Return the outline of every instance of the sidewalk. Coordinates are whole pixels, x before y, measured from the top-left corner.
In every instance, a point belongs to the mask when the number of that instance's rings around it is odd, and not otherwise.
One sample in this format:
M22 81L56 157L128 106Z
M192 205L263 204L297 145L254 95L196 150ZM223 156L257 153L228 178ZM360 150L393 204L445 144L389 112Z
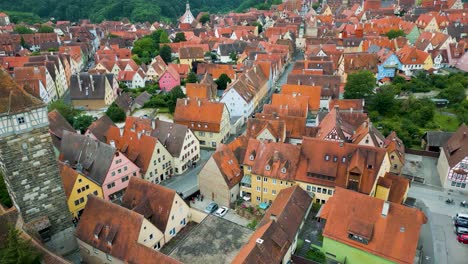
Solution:
M251 222L247 219L238 215L233 209L229 209L228 213L224 216L222 217L225 219L235 223L242 226L246 226ZM205 209L211 201L211 199L206 199L206 198L201 201L195 199L195 202L190 201L189 205L193 208L204 212Z

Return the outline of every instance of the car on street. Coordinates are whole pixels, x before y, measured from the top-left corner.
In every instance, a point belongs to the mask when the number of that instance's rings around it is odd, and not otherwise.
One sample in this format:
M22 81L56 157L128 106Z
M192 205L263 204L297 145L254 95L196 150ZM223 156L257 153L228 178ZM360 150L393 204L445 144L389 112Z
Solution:
M458 213L454 216L454 220L453 222L455 227L463 227L468 228L468 214L464 213Z
M457 240L459 243L468 244L468 234L462 234L457 236Z
M457 235L466 234L468 234L468 228L464 227L454 227L454 230Z
M229 209L227 207L223 206L219 208L215 213L216 216L223 217L227 213Z
M218 209L218 205L214 202L212 202L205 208L205 212L209 214L210 214L214 212Z

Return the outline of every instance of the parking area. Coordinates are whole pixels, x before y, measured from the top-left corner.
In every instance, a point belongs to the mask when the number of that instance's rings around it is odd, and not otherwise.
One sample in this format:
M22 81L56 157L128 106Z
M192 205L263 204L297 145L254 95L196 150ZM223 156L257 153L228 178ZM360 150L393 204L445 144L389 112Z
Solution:
M458 243L454 232L452 218L456 213L468 211L468 209L460 207L459 203L464 200L468 200L468 196L462 193L445 191L441 188L414 183L413 182L408 195L417 199L416 206L422 210L428 218L428 223L422 227L420 241L423 247L423 263L428 264L436 263L437 264L458 264L465 263L468 258L468 245ZM446 204L445 200L449 198L453 199L455 204Z
M242 226L246 226L251 222L247 219L238 215L234 210L230 209L229 210L225 216L223 216L223 218L237 224ZM203 201L197 200L195 198L195 202L190 201L190 206L197 209L201 211L204 211L205 209L211 201L210 199L204 199Z
M184 240L177 244L176 248L168 255L184 263L198 264L217 263L222 264L227 263L231 263L240 250L248 241L252 235L253 231L247 228L213 215L208 215Z

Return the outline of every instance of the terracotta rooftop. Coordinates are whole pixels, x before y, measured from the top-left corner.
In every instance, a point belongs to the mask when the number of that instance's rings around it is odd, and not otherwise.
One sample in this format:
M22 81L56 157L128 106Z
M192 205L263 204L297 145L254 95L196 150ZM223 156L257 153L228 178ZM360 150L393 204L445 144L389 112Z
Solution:
M307 96L308 98L308 104L309 110L317 110L320 108L321 88L320 86L299 85L291 84L284 84L281 88L281 94L285 94L303 96Z
M104 115L98 119L91 124L88 128L87 132L90 133L100 141L105 143L107 142L106 137L107 132L110 127L117 127L107 115Z
M184 99L178 99L174 115L174 122L180 124L188 126L191 130L219 133L221 129L221 124L223 113L225 107L224 103L217 102L213 102L206 100L195 100L186 98Z
M128 186L122 199L122 206L137 213L142 215L158 228L160 231L165 232L174 200L176 193L175 191L158 184L154 184L148 181L135 177L131 177Z
M356 187L357 191L368 194L371 192L377 179L377 175L386 156L386 150L381 148L338 142L322 140L314 138L304 137L301 147L301 155L300 160L295 177L296 181L318 184L323 186L336 187L351 188L348 181L348 174L360 175L359 183Z
M194 99L198 98L203 99L210 99L214 96L211 93L211 88L209 84L193 83L187 83L186 86L186 91L187 97Z
M452 168L462 160L468 156L468 127L463 123L457 130L454 135L452 135L444 146L443 149L447 158L450 167Z
M256 138L266 129L280 142L284 142L286 135L286 125L284 120L272 120L264 119L250 118L247 120L246 131L246 136L249 138Z
M52 139L54 146L58 149L60 149L60 143L63 136L63 131L65 130L71 132L76 132L76 131L68 122L57 110L54 110L48 113L49 127L49 131L52 137Z
M30 109L36 108L44 106L44 103L40 100L27 93L24 89L20 88L14 81L8 73L0 69L0 114L12 114L24 111L28 111Z
M382 215L384 205L384 201L376 198L341 188L336 188L334 195L328 200L321 212L320 217L326 219L326 223L322 236L394 262L413 264L422 224L427 223L427 219L423 212L417 209L408 207L394 203L389 203L389 209L386 216ZM362 243L349 238L349 234L357 235L368 240L367 244Z
M364 106L364 99L331 99L329 105L329 109L333 109L336 106L338 106L340 110L349 110L362 111Z
M212 156L227 185L231 188L240 182L243 176L243 172L240 168L239 163L234 153L227 145L221 144L216 151Z
M389 181L390 182L390 186L388 187L390 190L388 198L388 201L399 204L403 204L405 196L410 186L410 180L402 176L399 176L389 172L387 172L383 178L381 177L378 179L385 179Z

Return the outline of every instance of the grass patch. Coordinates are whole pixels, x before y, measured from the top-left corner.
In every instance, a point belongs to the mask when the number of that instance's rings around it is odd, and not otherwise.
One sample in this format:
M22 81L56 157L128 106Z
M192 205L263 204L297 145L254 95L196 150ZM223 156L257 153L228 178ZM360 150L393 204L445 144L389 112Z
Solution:
M318 250L319 249L312 248L306 253L305 258L312 260L319 263L326 263L326 258L325 254Z
M247 226L249 229L254 230L255 230L258 223L257 219L253 219Z
M303 244L304 244L304 240L299 238L297 241L297 245L296 248L298 249L302 248Z
M158 113L170 113L169 108L167 107L160 107L162 108L158 108Z
M438 126L440 130L452 132L456 131L459 126L459 122L457 117L453 116L445 115L437 111L436 110L434 117L434 123Z

